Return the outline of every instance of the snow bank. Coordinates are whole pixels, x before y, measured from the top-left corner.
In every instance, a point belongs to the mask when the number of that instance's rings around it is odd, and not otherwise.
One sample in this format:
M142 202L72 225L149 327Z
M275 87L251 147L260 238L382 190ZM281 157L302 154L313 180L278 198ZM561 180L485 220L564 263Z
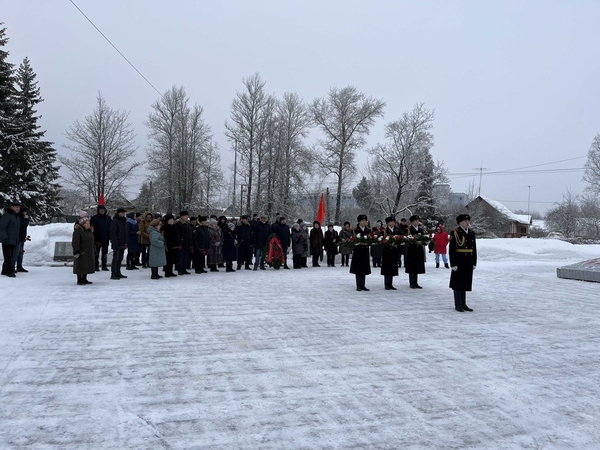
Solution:
M28 233L31 238L31 242L25 243L24 266L47 266L57 264L53 261L55 244L57 242L71 242L74 224L70 223L62 223L58 224L52 224L40 226L29 226Z
M562 241L554 239L523 239L481 239L477 241L478 255L480 261L492 262L497 261L554 261L562 263L567 262L593 258L600 256L600 245L575 245Z

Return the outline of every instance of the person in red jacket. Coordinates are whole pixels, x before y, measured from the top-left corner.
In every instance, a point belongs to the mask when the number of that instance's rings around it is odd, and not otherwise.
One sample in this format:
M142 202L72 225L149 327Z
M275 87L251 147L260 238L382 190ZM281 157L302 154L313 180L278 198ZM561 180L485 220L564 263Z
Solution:
M434 252L435 256L436 268L439 268L440 264L439 260L441 254L444 264L444 268L449 268L447 257L447 248L449 241L449 237L444 228L440 223L436 228L436 230L433 239L435 246Z

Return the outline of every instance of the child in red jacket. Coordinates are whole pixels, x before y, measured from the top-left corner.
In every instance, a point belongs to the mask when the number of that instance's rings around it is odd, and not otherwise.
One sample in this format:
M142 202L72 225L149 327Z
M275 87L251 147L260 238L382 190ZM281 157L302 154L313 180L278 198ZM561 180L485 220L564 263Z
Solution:
M441 254L444 264L444 268L449 268L447 257L447 246L449 242L449 237L444 228L441 224L436 227L436 230L433 239L435 246L434 252L435 256L436 268L439 268L439 260Z

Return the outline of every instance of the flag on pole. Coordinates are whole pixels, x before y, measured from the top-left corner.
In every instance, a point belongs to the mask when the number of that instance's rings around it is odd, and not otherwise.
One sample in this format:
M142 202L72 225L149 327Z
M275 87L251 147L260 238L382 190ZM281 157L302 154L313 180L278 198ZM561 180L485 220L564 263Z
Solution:
M324 196L325 195L321 194L316 220L317 221L322 225L325 218L325 209Z
M101 193L99 198L98 205L105 206L105 200L104 193Z

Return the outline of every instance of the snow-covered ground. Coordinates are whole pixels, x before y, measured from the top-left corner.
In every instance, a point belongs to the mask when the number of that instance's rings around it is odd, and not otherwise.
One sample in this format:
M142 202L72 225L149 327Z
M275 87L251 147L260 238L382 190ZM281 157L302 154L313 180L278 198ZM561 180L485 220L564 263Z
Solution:
M55 240L70 240L71 224L31 228L32 242L26 245L25 266L31 271L14 279L0 277L0 449L566 449L600 449L600 285L556 278L556 267L599 256L600 246L574 246L557 240L509 239L479 240L480 260L468 302L474 313L455 313L447 268L436 269L428 253L427 273L418 279L424 290L409 290L405 273L395 279L396 291L384 291L382 277L374 273L366 279L370 292L355 292L354 280L346 268L221 272L150 281L149 270L126 271L127 280L111 281L107 272L92 275L93 286L76 286L71 267L49 267Z

